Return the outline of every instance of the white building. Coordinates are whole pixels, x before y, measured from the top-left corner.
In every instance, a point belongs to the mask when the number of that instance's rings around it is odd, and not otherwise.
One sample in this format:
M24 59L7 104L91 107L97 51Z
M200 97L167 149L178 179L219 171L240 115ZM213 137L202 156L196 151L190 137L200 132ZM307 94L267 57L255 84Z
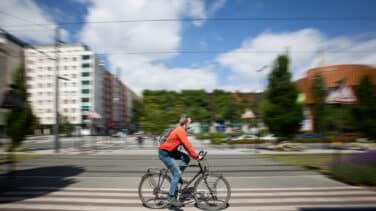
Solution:
M68 44L59 46L59 62L58 75L69 80L59 80L60 85L59 98L59 113L66 118L72 124L79 126L84 126L90 124L90 120L88 120L89 111L94 110L102 116L103 110L103 68L98 58L95 53L82 44ZM30 95L29 100L32 106L34 113L39 117L40 121L43 126L51 126L55 124L55 79L56 73L55 48L52 44L48 46L37 46L36 49L25 49L25 65L27 80L27 90ZM97 120L94 124L98 127L103 127L103 120Z

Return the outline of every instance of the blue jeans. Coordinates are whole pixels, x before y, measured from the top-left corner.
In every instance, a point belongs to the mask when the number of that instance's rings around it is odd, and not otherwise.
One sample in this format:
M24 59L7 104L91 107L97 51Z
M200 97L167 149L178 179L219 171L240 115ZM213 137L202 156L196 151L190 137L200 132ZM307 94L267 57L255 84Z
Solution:
M169 196L175 196L175 193L177 185L181 177L182 171L183 173L185 169L188 165L190 161L190 157L188 155L177 150L170 152L163 150L159 150L159 158L166 166L170 171L172 175L172 179L169 192ZM180 160L180 165L178 166L175 160Z

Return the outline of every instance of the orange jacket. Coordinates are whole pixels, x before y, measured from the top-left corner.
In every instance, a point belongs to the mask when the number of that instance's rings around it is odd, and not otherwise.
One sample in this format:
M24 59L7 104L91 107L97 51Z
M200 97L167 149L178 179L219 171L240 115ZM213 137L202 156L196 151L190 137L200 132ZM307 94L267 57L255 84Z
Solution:
M192 158L196 159L197 160L198 159L198 155L193 148L190 142L188 141L186 132L184 128L180 126L173 130L166 139L166 141L159 146L159 149L162 150L166 150L170 152L180 145L182 145Z

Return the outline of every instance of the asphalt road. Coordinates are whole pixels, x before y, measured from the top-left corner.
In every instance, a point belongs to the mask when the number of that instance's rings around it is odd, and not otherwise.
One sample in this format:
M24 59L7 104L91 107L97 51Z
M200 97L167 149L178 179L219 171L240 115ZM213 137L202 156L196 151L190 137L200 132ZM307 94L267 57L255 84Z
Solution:
M39 211L43 210L56 211L67 211L80 210L95 211L110 210L119 211L129 208L136 211L150 210L143 207L138 197L137 187L141 177L148 168L159 168L164 167L157 157L156 146L150 141L141 146L134 140L122 144L110 141L98 141L95 150L84 146L78 151L59 154L50 154L40 158L25 161L18 164L12 177L8 178L4 175L6 168L2 165L0 174L0 211ZM354 187L337 182L311 171L263 159L247 150L223 149L217 149L206 146L199 142L192 141L195 149L206 148L209 153L207 159L210 171L220 172L228 179L232 190L232 196L227 210L261 210L270 211L274 210L305 211L342 211L346 210L365 211L376 209L376 192L372 189L361 187ZM183 209L187 211L196 210L193 201L188 201ZM195 168L189 168L184 175L187 179L195 172Z
M81 154L61 155L50 155L40 158L30 160L17 164L16 178L15 182L23 186L53 186L59 183L65 183L68 179L73 187L93 187L114 188L118 187L127 188L136 188L141 177L148 168L160 168L164 167L156 155L150 153L144 155L135 153L130 155L102 155L98 154L94 155ZM346 186L343 184L329 179L312 171L308 171L300 168L270 161L253 155L243 154L217 154L208 155L208 163L210 171L221 173L228 179L233 187L238 188L271 188L306 187L331 187ZM193 167L186 170L184 176L188 178L192 176L197 170ZM3 166L3 172L7 169ZM193 163L197 162L192 160Z

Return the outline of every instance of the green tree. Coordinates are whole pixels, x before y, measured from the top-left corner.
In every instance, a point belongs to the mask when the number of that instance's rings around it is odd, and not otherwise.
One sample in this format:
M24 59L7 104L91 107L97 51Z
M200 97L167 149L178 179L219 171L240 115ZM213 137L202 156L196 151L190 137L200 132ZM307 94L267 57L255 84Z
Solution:
M210 117L209 106L208 94L203 90L183 90L180 94L181 103L184 104L184 109L183 113L187 113L188 114L192 117L193 121L201 122L205 122L209 121ZM181 114L180 112L179 117Z
M6 132L8 136L11 140L11 143L8 149L9 152L13 152L18 146L20 146L26 135L30 133L32 129L38 126L39 124L38 118L33 114L32 109L30 105L27 100L28 96L26 89L25 80L25 70L21 65L16 71L14 75L13 84L17 87L15 91L20 98L23 102L23 108L12 110L6 113L5 118L5 122Z
M134 100L132 104L132 111L131 122L130 120L133 129L139 129L140 127L140 120L143 110L143 102L140 100Z
M212 114L212 119L210 120L221 121L225 121L230 119L228 119L232 114L233 113L228 110L230 109L235 109L233 108L232 108L235 99L232 97L230 92L227 92L223 90L214 90L211 94L210 101L211 99L210 107Z
M312 108L314 119L313 118L314 124L314 128L315 132L318 132L322 134L324 132L325 122L325 115L326 117L325 110L325 93L324 88L325 90L323 79L319 73L316 73L314 77L313 78L312 85L311 89L314 101Z
M73 132L74 126L71 124L66 116L61 116L63 115L59 114L60 118L59 118L61 121L59 125L59 131L60 131L66 134L66 136L71 136L72 132Z
M376 119L374 118L376 115L376 93L375 88L372 83L370 75L365 75L361 80L358 87L356 87L355 92L358 100L358 104L354 105L352 111L352 115L354 120L354 124L357 129L367 137L372 139L376 139Z
M288 68L289 62L288 56L282 55L276 59L272 72L268 75L268 87L265 94L265 100L262 106L263 119L271 132L280 137L289 138L298 132L303 119L302 106L297 103L297 98L298 92L296 86L291 80L291 74Z

